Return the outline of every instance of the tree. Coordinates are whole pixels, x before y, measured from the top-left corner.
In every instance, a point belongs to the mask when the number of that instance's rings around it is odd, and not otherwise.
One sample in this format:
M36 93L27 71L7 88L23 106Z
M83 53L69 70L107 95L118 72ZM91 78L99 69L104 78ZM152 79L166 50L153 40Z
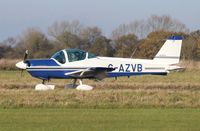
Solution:
M196 52L195 54L196 50L196 43L195 39L190 36L186 37L185 37L182 44L181 57L181 59L186 60L194 60L196 56Z
M175 19L173 19L169 16L165 15L161 16L153 15L147 19L147 25L148 29L147 27L148 32L162 31L175 32L188 32L190 31L186 28L185 24L184 24L179 21Z
M119 27L115 29L112 33L112 38L115 40L122 36L130 34L135 34L138 38L142 38L146 37L146 21L142 20L138 20L134 21L129 23L130 24L125 24L119 25Z
M7 39L0 43L0 45L5 45L13 47L14 46L18 43L15 42L17 42L15 38L11 37L8 37Z
M0 59L3 58L12 58L13 57L12 53L13 55L13 48L9 45L0 45Z
M200 59L200 38L197 39L197 43L196 46L197 44L196 53L196 59Z
M60 22L56 22L48 28L48 31L49 35L53 37L54 39L55 40L51 42L54 43L56 47L56 49L71 48L82 48L81 45L83 42L80 40L79 35L83 27L82 26L79 22L80 21L73 21L71 22L67 21L64 21Z
M99 38L102 34L101 30L97 27L86 27L88 28L84 28L80 33L80 38L83 39L87 39L89 43L93 43L98 36Z
M69 32L64 32L64 33L57 37L58 42L62 45L63 45L63 48L80 48L80 42L81 44L79 37L76 35L72 34Z
M115 51L115 56L122 57L131 57L131 55L134 51L136 48L138 43L138 39L136 35L132 34L127 34L129 35L125 35L118 38L115 42L115 47L116 53Z
M23 37L20 37L19 41L16 47L15 48L17 53L16 53L18 57L22 57L22 54L24 54L25 50L29 50L30 53L29 57L32 58L36 58L41 57L45 58L50 56L51 54L51 50L53 49L53 45L49 43L49 42L46 36L38 29L34 28L29 28L31 29L26 30L22 36Z
M182 58L184 59L188 59L199 60L200 58L200 32L198 29L197 31L191 32L188 36L188 37L184 39L183 43L182 52Z
M170 17L170 16L165 15L161 16L153 15L148 18L149 19L139 20L138 22L138 20L131 22L128 24L123 24L121 25L112 32L112 38L115 39L116 39L121 36L126 35L132 33L130 34L134 34L140 39L145 38L149 33L158 31L173 32L181 32L188 33L189 31L189 29L184 24L177 20Z
M0 58L14 58L15 56L16 55L12 52L14 52L13 48L16 44L16 39L12 37L10 37L8 38L2 42L0 44Z
M111 45L110 40L103 36L96 38L93 44L89 50L88 48L88 51L93 53L97 55L104 56L113 56L114 52L113 47Z
M72 22L68 21L56 22L51 25L48 29L48 34L54 38L57 39L62 35L67 32L74 35L79 35L82 28L82 26L79 21L75 20L76 21L70 21Z
M79 36L81 40L81 49L87 50L91 48L93 45L94 47L94 44L96 40L97 39L101 37L102 37L102 33L100 29L97 27L86 27L88 28L84 28L80 33Z
M172 35L176 35L185 36L186 34L180 32L180 33L173 32L157 31L156 32L152 32L148 35L146 39L141 40L139 43L139 45L136 51L135 56L139 58L146 58L150 59L154 58L154 57L158 52L164 43L165 43L166 39L167 38Z

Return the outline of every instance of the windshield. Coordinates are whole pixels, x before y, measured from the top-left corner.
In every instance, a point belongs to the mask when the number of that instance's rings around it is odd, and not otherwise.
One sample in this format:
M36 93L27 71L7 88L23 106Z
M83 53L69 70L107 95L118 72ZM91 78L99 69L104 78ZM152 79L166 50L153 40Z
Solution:
M92 54L93 53L88 53L88 59L92 58L96 58L96 55Z
M51 57L53 58L62 64L64 64L66 61L65 56L63 51L60 51L56 53Z
M86 52L81 50L75 49L68 49L66 50L68 57L68 61L71 62L75 61L84 60L86 57Z

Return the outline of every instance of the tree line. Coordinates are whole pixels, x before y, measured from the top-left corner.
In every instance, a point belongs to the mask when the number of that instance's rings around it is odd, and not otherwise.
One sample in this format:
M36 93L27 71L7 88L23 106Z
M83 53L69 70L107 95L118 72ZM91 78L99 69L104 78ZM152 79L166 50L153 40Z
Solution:
M138 20L125 24L120 25L112 32L112 36L109 38L104 35L99 27L85 27L78 21L68 21L56 22L51 25L48 29L48 34L43 33L40 29L36 28L29 28L19 36L21 37L13 38L11 37L1 42L0 43L0 58L18 59L23 57L25 50L29 50L29 58L48 58L57 51L67 48L75 48L82 49L100 56L109 56L124 57L131 58L129 57L140 58L153 58L165 41L168 36L175 35L179 35L184 37L182 50L181 57L182 59L199 60L200 58L200 30L189 32L189 29L181 22L168 16L161 16L151 15L148 19L144 20Z

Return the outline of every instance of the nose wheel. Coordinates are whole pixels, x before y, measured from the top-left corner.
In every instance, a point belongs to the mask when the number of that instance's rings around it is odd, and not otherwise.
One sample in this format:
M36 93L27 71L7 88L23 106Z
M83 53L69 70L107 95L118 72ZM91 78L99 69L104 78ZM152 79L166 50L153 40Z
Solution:
M45 84L46 82L46 80L42 80L42 84L38 84L35 86L35 90L40 91L53 90L55 89L55 85L49 85Z

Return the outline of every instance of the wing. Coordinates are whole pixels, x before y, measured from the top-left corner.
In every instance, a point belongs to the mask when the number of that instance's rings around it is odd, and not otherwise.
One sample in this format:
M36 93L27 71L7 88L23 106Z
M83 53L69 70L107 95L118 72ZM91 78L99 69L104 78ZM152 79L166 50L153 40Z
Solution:
M101 80L106 77L107 77L107 73L112 71L116 69L113 68L99 67L91 67L93 68L89 68L85 69L72 72L68 73L65 73L66 76L69 76L73 78L79 79L88 78L92 78Z

